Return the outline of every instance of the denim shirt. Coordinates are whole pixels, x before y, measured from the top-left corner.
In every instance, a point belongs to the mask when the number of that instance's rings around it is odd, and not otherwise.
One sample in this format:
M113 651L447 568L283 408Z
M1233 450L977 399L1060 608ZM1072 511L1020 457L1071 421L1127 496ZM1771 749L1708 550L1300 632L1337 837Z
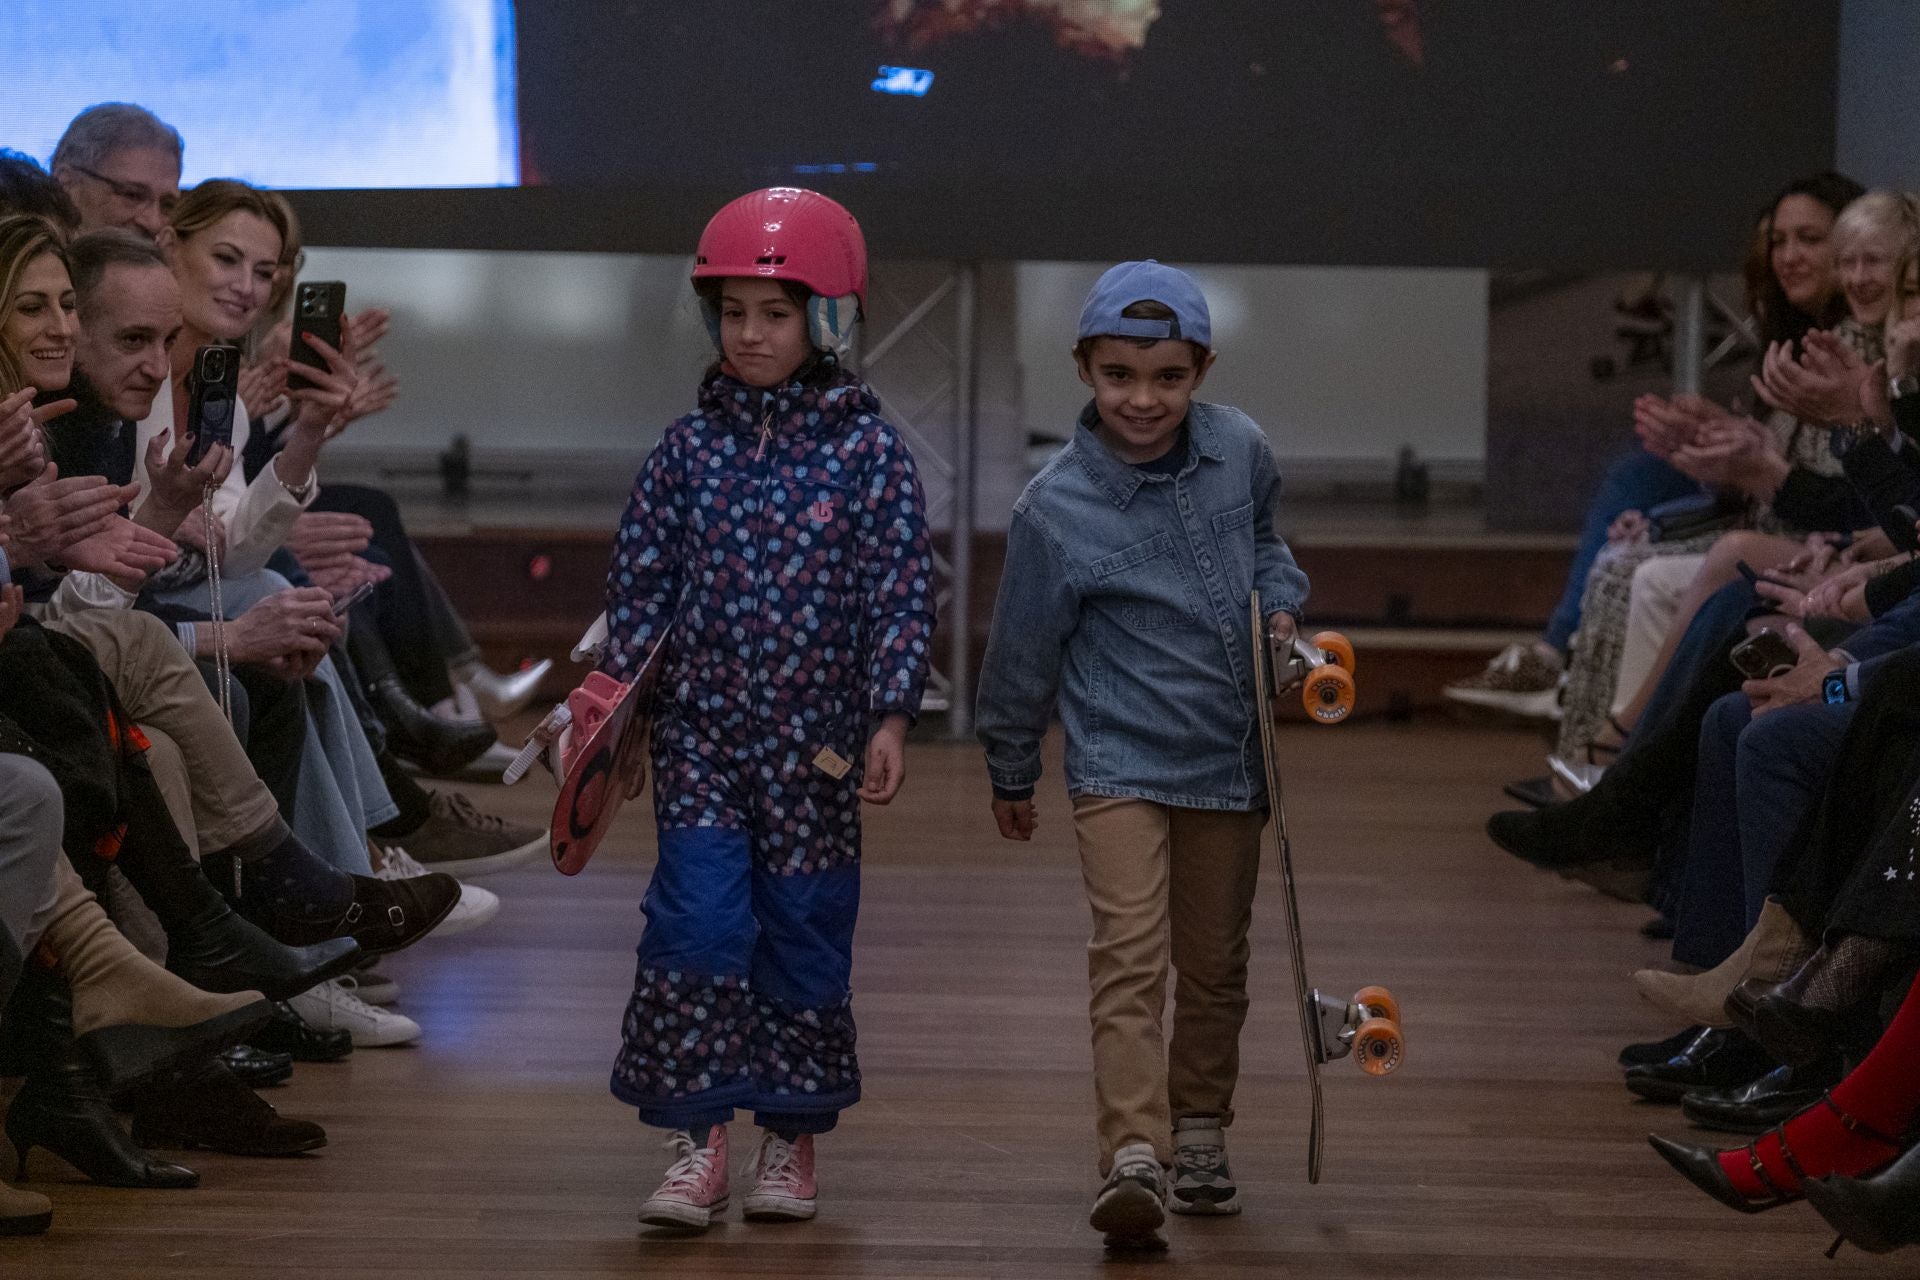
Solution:
M1016 794L1032 787L1041 774L1041 744L1057 701L1065 732L1069 794L1142 799L1182 807L1243 811L1263 806L1265 788L1254 702L1248 596L1257 586L1266 612L1302 613L1309 584L1272 525L1281 479L1264 432L1245 415L1230 407L1197 403L1190 407L1188 459L1176 475L1155 475L1119 460L1092 432L1093 409L1083 414L1073 440L1029 485L1014 507L1003 574L979 688L976 724L995 789Z

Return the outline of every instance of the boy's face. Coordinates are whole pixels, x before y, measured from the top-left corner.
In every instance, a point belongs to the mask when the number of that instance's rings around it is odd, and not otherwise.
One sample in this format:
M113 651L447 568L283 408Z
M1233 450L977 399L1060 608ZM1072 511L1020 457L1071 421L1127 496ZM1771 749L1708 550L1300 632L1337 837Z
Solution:
M1131 463L1147 462L1166 454L1187 414L1190 403L1215 359L1212 352L1197 360L1195 346L1182 339L1163 339L1144 346L1127 338L1100 337L1090 340L1078 362L1079 378L1093 390L1102 441L1122 460Z

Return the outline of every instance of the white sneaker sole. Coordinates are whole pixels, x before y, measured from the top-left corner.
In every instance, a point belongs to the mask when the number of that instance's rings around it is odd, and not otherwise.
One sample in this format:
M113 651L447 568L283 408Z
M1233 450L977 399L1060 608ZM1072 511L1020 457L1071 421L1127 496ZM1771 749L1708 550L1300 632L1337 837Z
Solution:
M651 1199L643 1204L639 1213L639 1222L644 1225L683 1230L704 1230L710 1226L715 1215L724 1212L728 1205L728 1198L724 1196L709 1207L675 1199Z
M483 926L499 914L501 904L498 897L489 891L462 884L460 898L453 909L428 936L437 939L452 937Z
M743 1214L747 1220L766 1222L799 1221L810 1220L816 1216L817 1204L815 1200L774 1194L750 1193L744 1200Z
M1091 1227L1111 1237L1133 1239L1149 1237L1165 1223L1165 1206L1161 1199L1139 1183L1129 1180L1104 1189L1096 1200L1088 1220Z
M1500 711L1529 718L1557 721L1561 718L1558 688L1526 693L1447 687L1443 689L1443 696L1453 701Z
M1169 1208L1175 1214L1191 1216L1226 1216L1237 1215L1243 1210L1236 1191L1233 1196L1224 1201L1217 1202L1204 1200L1183 1201L1176 1192L1170 1199Z

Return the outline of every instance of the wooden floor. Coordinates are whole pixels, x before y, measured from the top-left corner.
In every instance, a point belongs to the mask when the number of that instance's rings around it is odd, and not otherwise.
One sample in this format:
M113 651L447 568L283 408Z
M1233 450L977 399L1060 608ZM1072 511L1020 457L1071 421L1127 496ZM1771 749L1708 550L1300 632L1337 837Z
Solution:
M820 1146L823 1210L815 1224L779 1227L727 1222L697 1240L664 1238L637 1228L634 1209L665 1162L657 1140L606 1092L653 838L644 808L625 815L615 843L577 880L538 867L487 880L506 907L486 930L418 948L388 964L427 1037L416 1049L362 1051L340 1066L309 1066L270 1097L284 1112L324 1122L332 1143L315 1155L273 1162L193 1154L204 1186L189 1193L107 1191L36 1152L31 1183L56 1199L56 1225L48 1238L0 1243L0 1277L505 1276L1126 1277L1786 1277L1914 1274L1917 1257L1820 1259L1824 1225L1804 1206L1743 1219L1682 1184L1645 1145L1647 1131L1685 1132L1676 1112L1630 1101L1612 1059L1620 1044L1673 1030L1631 993L1626 973L1659 952L1635 933L1645 914L1514 862L1487 845L1480 828L1506 780L1538 764L1539 738L1512 731L1374 725L1284 732L1313 980L1335 990L1382 981L1402 999L1410 1045L1406 1066L1384 1082L1339 1063L1329 1074L1327 1177L1318 1188L1304 1182L1305 1089L1281 941L1277 879L1263 874L1245 1068L1231 1143L1248 1210L1238 1219L1172 1222L1173 1253L1159 1262L1106 1262L1083 1217L1095 1187L1083 961L1086 921L1062 794L1043 791L1042 840L1026 848L993 837L978 757L971 748L916 744L902 800L871 817L855 984L867 1097ZM538 778L484 799L528 818L551 801L551 785Z

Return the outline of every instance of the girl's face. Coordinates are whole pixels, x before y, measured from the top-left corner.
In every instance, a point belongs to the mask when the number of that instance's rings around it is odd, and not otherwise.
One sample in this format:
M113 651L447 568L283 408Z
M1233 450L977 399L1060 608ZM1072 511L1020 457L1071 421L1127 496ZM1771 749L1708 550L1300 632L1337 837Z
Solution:
M237 341L250 330L268 301L283 247L281 236L269 222L250 212L237 209L207 228L173 244L172 265L181 289L185 325L214 340Z
M1774 210L1770 246L1770 266L1787 300L1799 311L1816 317L1825 308L1835 288L1834 267L1829 238L1835 215L1828 207L1810 196L1795 194L1782 199Z
M6 300L8 311L4 326L0 326L0 341L21 365L27 383L41 392L64 389L70 382L77 329L75 296L66 267L54 253L41 253L25 266L14 294Z
M723 281L719 307L722 352L726 361L743 382L758 388L770 388L788 381L812 353L803 309L789 298L779 282L754 278L730 278Z
M1854 238L1837 257L1840 280L1852 317L1864 326L1880 326L1887 318L1894 290L1894 270L1903 247L1897 233L1875 231Z

